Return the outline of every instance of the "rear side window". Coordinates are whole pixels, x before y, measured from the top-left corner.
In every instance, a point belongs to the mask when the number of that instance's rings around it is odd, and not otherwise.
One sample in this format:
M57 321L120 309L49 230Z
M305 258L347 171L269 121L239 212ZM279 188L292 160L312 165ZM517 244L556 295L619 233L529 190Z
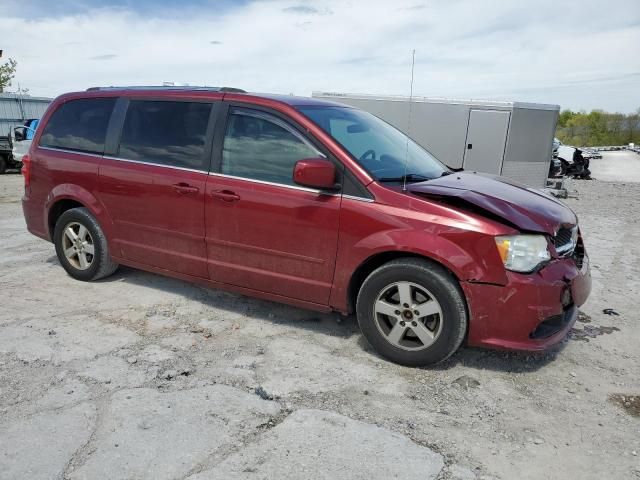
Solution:
M121 158L149 163L200 170L206 170L205 161L205 148L207 127L212 106L211 103L162 101L133 101L129 104L120 142L119 154Z
M45 147L50 147L89 153L103 154L104 150L106 133L111 114L117 98L87 98L67 101L54 112L44 128L39 145Z
M292 178L295 163L299 160L321 156L317 150L304 140L293 130L276 117L260 112L247 109L232 109L229 116L224 140L221 173L249 179L253 179L288 185L295 185Z

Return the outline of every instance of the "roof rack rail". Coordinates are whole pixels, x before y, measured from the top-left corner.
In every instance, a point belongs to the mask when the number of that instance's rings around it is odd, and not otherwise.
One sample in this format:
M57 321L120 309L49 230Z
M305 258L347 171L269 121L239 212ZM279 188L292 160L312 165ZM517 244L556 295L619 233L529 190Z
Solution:
M119 86L97 87L91 87L87 88L87 91L100 91L123 90L186 90L209 91L217 92L238 93L247 93L245 90L234 87L221 87L199 86L175 86L171 85L167 86L160 86L156 85L154 86Z
M247 91L243 89L235 87L220 87L220 91L222 92L233 93L247 93Z

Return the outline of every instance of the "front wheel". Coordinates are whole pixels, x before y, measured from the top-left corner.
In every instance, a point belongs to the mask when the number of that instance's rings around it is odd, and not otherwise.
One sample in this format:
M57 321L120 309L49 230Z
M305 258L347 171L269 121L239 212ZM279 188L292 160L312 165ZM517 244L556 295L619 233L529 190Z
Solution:
M91 281L109 276L119 267L110 257L106 238L97 221L86 208L74 208L64 212L56 222L54 233L54 242L57 255L60 262L69 275L76 279L84 281Z
M408 366L423 366L441 362L453 354L461 344L467 331L467 312L464 297L456 280L450 273L438 264L418 258L405 258L392 261L378 268L367 277L359 292L357 302L357 318L363 334L376 351L393 362Z

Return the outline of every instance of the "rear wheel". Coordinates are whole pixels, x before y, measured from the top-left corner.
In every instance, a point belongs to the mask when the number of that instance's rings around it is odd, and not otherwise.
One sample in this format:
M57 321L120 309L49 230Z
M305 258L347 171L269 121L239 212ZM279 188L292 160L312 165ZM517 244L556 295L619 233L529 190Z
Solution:
M7 159L4 155L0 155L0 174L4 174L6 170L7 166Z
M392 261L372 272L362 285L357 300L357 315L359 324L364 336L378 353L392 361L406 366L420 366L438 363L446 359L458 349L466 333L467 325L466 303L456 279L441 266L423 259L407 258Z
M96 280L111 275L119 265L113 261L110 256L106 239L97 221L86 208L74 208L64 212L56 222L54 233L54 241L57 255L61 264L70 276L79 280L86 281Z

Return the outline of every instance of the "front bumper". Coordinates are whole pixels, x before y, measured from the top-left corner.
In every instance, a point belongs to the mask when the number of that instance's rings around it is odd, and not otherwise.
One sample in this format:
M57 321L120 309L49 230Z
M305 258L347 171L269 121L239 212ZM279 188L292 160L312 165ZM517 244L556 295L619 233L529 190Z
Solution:
M556 259L537 272L530 274L507 272L508 283L502 286L469 282L463 282L462 286L467 299L470 316L468 339L468 345L513 350L538 351L546 349L563 340L575 322L578 312L578 307L584 304L591 290L591 278L588 258L585 253L582 263L579 268L574 258Z

